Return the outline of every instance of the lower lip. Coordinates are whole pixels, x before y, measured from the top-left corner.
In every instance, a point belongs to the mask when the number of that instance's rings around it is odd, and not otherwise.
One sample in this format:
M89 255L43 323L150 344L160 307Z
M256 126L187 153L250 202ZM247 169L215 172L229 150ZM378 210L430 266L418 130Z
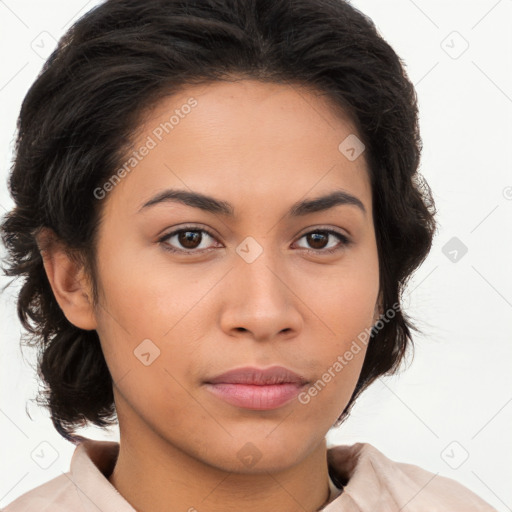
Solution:
M244 384L222 383L215 384L207 383L206 386L208 390L218 397L231 404L239 407L257 410L268 410L280 407L296 398L303 386L298 384L290 383L286 383L274 385L250 385Z

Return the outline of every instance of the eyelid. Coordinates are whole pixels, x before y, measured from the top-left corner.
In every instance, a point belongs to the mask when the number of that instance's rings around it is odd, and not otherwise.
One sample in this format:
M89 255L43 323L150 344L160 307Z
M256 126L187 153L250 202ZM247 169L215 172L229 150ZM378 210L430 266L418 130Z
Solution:
M325 225L316 225L316 226L305 228L305 230L300 232L297 238L301 238L305 235L315 232L326 232L340 236L344 237L348 240L350 239L350 235L345 231L345 232L340 228L335 228L331 226Z

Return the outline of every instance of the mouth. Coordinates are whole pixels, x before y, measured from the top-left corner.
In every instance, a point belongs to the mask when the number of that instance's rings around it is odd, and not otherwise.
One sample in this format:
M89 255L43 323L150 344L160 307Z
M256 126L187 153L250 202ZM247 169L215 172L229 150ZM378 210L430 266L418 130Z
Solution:
M282 366L274 366L269 368L263 369L252 367L246 367L232 370L205 381L205 388L218 398L232 405L243 408L257 410L270 410L283 406L293 400L308 383L304 377Z

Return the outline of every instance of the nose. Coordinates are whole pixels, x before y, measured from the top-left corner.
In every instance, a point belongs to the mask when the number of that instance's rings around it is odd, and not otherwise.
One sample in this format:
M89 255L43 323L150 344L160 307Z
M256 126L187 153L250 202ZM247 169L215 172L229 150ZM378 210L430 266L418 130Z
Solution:
M268 258L265 251L256 260L250 263L239 257L224 283L221 315L220 319L221 327L229 336L248 336L260 341L295 337L301 331L303 323L303 316L301 310L304 305L294 288L293 281L289 272L285 271L284 264L278 264L275 259Z

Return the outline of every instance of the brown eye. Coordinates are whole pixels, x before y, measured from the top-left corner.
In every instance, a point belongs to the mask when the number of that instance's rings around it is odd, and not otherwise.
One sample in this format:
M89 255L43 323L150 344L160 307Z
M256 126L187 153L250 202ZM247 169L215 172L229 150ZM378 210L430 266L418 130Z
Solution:
M202 237L199 231L190 231L180 231L178 234L178 242L185 248L189 249L193 249L197 248L197 244L200 244Z
M334 230L327 230L319 229L305 234L299 239L305 239L308 247L303 247L306 251L322 255L323 254L330 254L339 251L353 243L344 235ZM333 246L329 246L329 241L330 237L334 237L338 239L338 244Z
M318 232L314 233L313 233L306 235L309 245L314 249L323 249L328 242L329 235L324 233Z
M183 228L164 235L159 241L166 251L185 254L197 254L213 248L211 242L208 246L208 239L216 240L214 236L204 229L195 228L189 227L191 228Z

